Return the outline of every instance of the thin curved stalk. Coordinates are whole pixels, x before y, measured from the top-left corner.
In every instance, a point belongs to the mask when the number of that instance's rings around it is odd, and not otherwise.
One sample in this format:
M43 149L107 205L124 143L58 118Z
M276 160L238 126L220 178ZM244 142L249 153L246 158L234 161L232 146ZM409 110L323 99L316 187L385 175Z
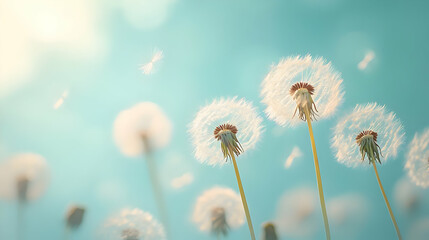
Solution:
M162 192L161 185L159 180L158 173L155 161L151 153L147 153L146 155L146 159L149 175L153 190L156 203L160 216L162 223L163 223L166 230L167 235L169 235L169 224L165 201Z
M326 208L323 191L321 176L319 166L318 159L315 142L313 132L310 116L310 115L307 108L305 108L305 113L309 131L312 149L314 160L315 169L317 181L318 190L320 201L323 216L324 222L325 231L327 240L331 240L330 229L327 214Z
M377 179L379 186L385 201L387 207L392 221L394 225L397 235L399 240L402 240L402 237L398 226L394 216L390 205L388 199L386 195L380 179L379 176L376 166L375 161L372 161L372 162Z
M249 229L251 237L252 240L256 240L252 223L249 210L246 199L240 176L234 153L233 155L232 153L231 155L232 159L236 176L241 198L245 212Z

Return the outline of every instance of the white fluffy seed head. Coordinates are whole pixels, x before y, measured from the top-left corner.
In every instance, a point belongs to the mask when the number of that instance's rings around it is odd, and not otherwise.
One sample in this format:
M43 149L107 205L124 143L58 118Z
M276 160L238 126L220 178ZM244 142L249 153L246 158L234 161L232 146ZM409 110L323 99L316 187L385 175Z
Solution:
M170 141L172 129L172 125L170 121L159 106L151 102L141 102L130 108L119 113L114 123L113 133L115 142L123 154L129 156L137 156L149 150L153 150L166 146ZM143 138L144 136L148 142L149 149L145 145Z
M209 164L210 165L222 165L226 163L221 148L221 143L215 139L214 134L215 128L222 124L228 123L234 125L238 130L236 136L244 151L244 153L248 150L254 148L262 133L262 119L258 114L252 104L242 99L233 98L214 100L211 104L207 105L200 110L189 127L189 131L195 150L195 156L200 162Z
M411 180L417 185L425 188L429 187L429 128L420 133L416 133L413 139L408 147L408 151L406 157L406 162L405 167Z
M383 164L389 159L394 158L397 156L399 148L404 141L405 135L402 125L393 112L388 112L383 105L381 106L376 103L370 103L366 105L356 105L353 111L343 116L333 129L333 133L331 145L337 159L337 161L349 167L353 167L362 166L366 167L371 166L366 160L362 162L362 157L355 139L360 132L367 130L372 130L378 134L377 143L380 147L383 157L380 159Z
M45 159L40 155L32 153L24 153L22 154L18 154L12 157L8 160L0 165L0 197L8 199L17 199L18 195L17 180L23 178L28 179L28 187L26 190L26 200L35 200L41 196L47 188L50 180L50 171Z
M192 220L198 227L200 231L206 232L210 232L212 224L212 213L213 209L219 208L223 208L225 212L226 217L226 221L230 228L234 229L239 227L243 225L245 221L245 216L243 208L241 201L240 195L233 190L229 188L219 187L214 187L206 191L198 197L193 210Z
M292 237L308 237L314 235L316 231L320 228L319 221L321 217L317 209L318 205L318 198L315 190L307 187L303 187L288 191L282 196L277 205L276 218L275 222L279 233L281 235Z
M106 220L105 222L100 230L100 236L104 240L133 239L137 236L141 239L148 240L166 240L166 235L163 226L155 220L151 214L143 211L139 209L135 208L136 209L125 209L121 210L118 214Z
M317 119L322 119L331 116L342 102L344 93L342 87L342 80L340 74L332 68L331 63L322 58L317 58L313 59L310 55L304 57L300 56L293 57L289 57L280 61L277 65L271 67L270 71L263 81L261 93L262 97L262 102L267 106L265 111L269 119L274 120L278 124L284 126L294 126L303 121L296 116L293 117L297 104L289 92L291 88L295 83L302 82L307 83L313 86L315 90L312 97L318 110L318 115Z

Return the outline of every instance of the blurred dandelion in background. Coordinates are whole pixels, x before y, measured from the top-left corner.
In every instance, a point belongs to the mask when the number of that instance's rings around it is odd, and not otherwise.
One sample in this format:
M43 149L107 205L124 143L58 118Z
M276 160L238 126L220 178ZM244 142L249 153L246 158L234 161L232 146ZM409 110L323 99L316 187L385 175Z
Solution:
M152 57L150 61L150 62L147 63L142 65L140 68L141 71L142 69L143 74L148 75L152 73L153 72L155 63L159 62L163 57L163 52L159 50L155 50L155 52Z
M420 133L416 133L413 139L408 147L408 151L406 157L406 161L405 168L408 172L408 175L413 182L417 185L421 187L425 188L429 187L429 128Z
M370 103L366 105L356 105L352 112L342 117L333 130L332 147L336 155L337 161L349 167L364 166L373 166L380 189L383 196L391 218L394 225L399 239L402 239L397 223L381 182L376 165L377 162L381 164L385 162L389 159L397 156L398 149L403 142L405 134L401 123L396 117L394 113L386 111L385 107L374 103ZM368 162L364 162L366 155Z
M218 187L214 187L205 191L197 198L192 215L192 220L202 232L210 232L218 237L227 236L228 232L232 229L238 228L244 224L245 220L245 216L241 202L240 195L230 188Z
M254 232L249 210L235 157L254 147L259 139L262 131L262 119L257 113L254 107L243 99L238 100L235 96L234 98L215 100L210 104L200 109L190 126L189 130L195 149L195 156L200 162L212 165L222 165L231 160L233 164L240 193L251 237L252 240L256 239Z
M368 208L368 201L363 195L356 193L348 193L350 194L345 194L329 199L327 203L327 208L330 214L331 225L333 226L334 232L337 238L342 239L361 239L358 235L365 226L364 226L368 218L369 213Z
M67 209L65 220L66 218L66 225L64 235L64 239L67 240L70 238L69 235L72 230L75 230L80 227L81 223L82 224L85 213L85 208L81 206L73 205Z
M194 181L194 177L192 173L188 172L176 178L172 179L171 184L172 187L176 189L179 189L184 187L190 184Z
M422 203L422 194L421 190L406 177L404 177L397 181L394 187L394 200L399 210L404 213L409 214L413 214L417 212L419 208Z
M277 65L272 66L270 71L263 80L261 93L262 97L262 101L266 106L266 113L269 119L273 120L282 126L295 126L302 121L306 121L308 126L313 155L320 202L324 223L326 236L328 240L330 239L330 232L324 197L322 182L321 178L315 141L311 122L319 119L323 119L331 116L342 102L344 93L342 89L342 80L339 72L337 72L332 68L331 63L322 58L313 59L310 55L303 57L299 56L293 57L289 57L280 61Z
M0 180L0 197L18 201L17 211L16 240L25 239L25 234L26 230L25 227L24 212L27 205L28 201L37 199L44 193L48 186L50 178L50 172L47 163L43 156L33 153L22 153L13 156L0 166L1 171Z
M275 222L280 235L294 238L299 237L312 237L315 233L319 231L320 226L319 221L319 211L316 211L317 205L317 194L314 189L307 187L302 187L290 190L283 194L283 195L278 202L276 210L276 218Z
M278 238L275 225L271 222L266 222L268 223L263 224L263 235L262 240L278 240Z
M100 231L101 239L106 240L166 240L166 235L163 226L155 220L151 214L136 208L132 209L125 209L121 210L118 214L106 220L102 227Z
M427 217L419 220L412 224L411 229L410 228L408 235L407 240L427 240L427 238L429 235L429 218Z
M157 104L150 102L141 102L130 108L119 113L114 123L114 138L117 145L124 155L132 157L140 155L144 155L147 164L149 176L151 181L155 199L161 219L168 233L169 226L168 221L168 215L157 168L157 164L153 156L153 151L166 146L170 141L172 129L172 123Z

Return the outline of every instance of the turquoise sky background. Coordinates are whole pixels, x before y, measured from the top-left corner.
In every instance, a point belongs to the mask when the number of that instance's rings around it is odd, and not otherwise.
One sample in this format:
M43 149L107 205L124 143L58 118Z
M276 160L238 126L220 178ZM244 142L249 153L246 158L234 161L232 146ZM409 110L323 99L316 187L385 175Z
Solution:
M344 78L345 100L333 118L314 123L314 128L326 200L347 193L358 192L368 198L370 214L355 239L395 239L395 233L372 169L351 169L337 163L330 148L331 129L341 115L348 112L356 105L374 101L387 106L403 123L406 133L406 141L397 157L379 168L379 173L403 234L407 236L412 225L429 214L427 205L410 217L398 211L393 196L394 184L405 175L404 167L406 146L415 134L429 127L428 90L429 18L427 1L359 1L325 0L210 1L192 0L160 1L151 27L130 22L125 8L112 1L103 2L94 0L88 10L79 12L71 22L87 20L83 15L95 16L94 27L97 40L96 44L76 43L87 37L71 28L71 39L58 44L53 39L31 38L24 51L32 52L32 71L19 79L2 77L1 86L6 89L18 80L23 83L0 94L0 162L19 152L35 152L45 157L51 169L51 182L46 193L27 207L27 239L60 239L63 232L63 217L67 206L72 203L84 204L88 211L81 228L74 234L72 239L95 239L105 218L125 207L137 207L157 215L145 163L141 158L132 159L121 154L113 141L112 130L113 122L119 112L141 101L151 101L160 105L173 123L173 135L170 145L156 153L163 180L170 216L173 240L212 239L208 234L200 232L190 220L194 201L205 189L218 185L238 190L232 164L220 168L202 165L194 157L187 129L198 109L218 97L239 96L252 101L264 118L265 131L257 148L240 158L238 162L257 237L261 234L261 223L274 219L277 202L286 191L302 186L316 186L312 155L306 126L280 129L263 114L264 106L260 102L260 85L270 66L284 57L299 54L325 57ZM11 239L14 234L16 203L0 199L0 239ZM154 49L161 49L165 55L152 75L143 75L138 67L151 59ZM170 188L170 180L190 171L195 179L193 183L180 189ZM295 145L304 153L288 170L282 166ZM247 225L231 232L229 239L249 239ZM365 70L358 69L357 65L371 49L376 55ZM70 94L57 111L52 106L66 89ZM0 30L7 25L12 27L19 14L13 19L1 18ZM314 239L325 239L321 227ZM12 60L0 63L5 64L21 55L6 53ZM17 25L12 28L19 32L25 30ZM337 239L336 229L332 228L333 239ZM0 0L0 6L7 5L5 0Z

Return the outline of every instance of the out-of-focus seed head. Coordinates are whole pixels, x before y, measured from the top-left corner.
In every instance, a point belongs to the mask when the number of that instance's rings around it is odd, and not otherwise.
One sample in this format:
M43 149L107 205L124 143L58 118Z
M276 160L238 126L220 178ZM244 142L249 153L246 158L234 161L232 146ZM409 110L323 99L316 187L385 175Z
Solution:
M264 231L263 240L278 240L278 238L275 226L273 223L269 222L267 223L265 223L263 227Z
M227 236L229 230L229 226L226 220L226 213L224 208L222 207L216 207L212 209L211 216L211 222L212 220L211 229L212 233L217 236Z

